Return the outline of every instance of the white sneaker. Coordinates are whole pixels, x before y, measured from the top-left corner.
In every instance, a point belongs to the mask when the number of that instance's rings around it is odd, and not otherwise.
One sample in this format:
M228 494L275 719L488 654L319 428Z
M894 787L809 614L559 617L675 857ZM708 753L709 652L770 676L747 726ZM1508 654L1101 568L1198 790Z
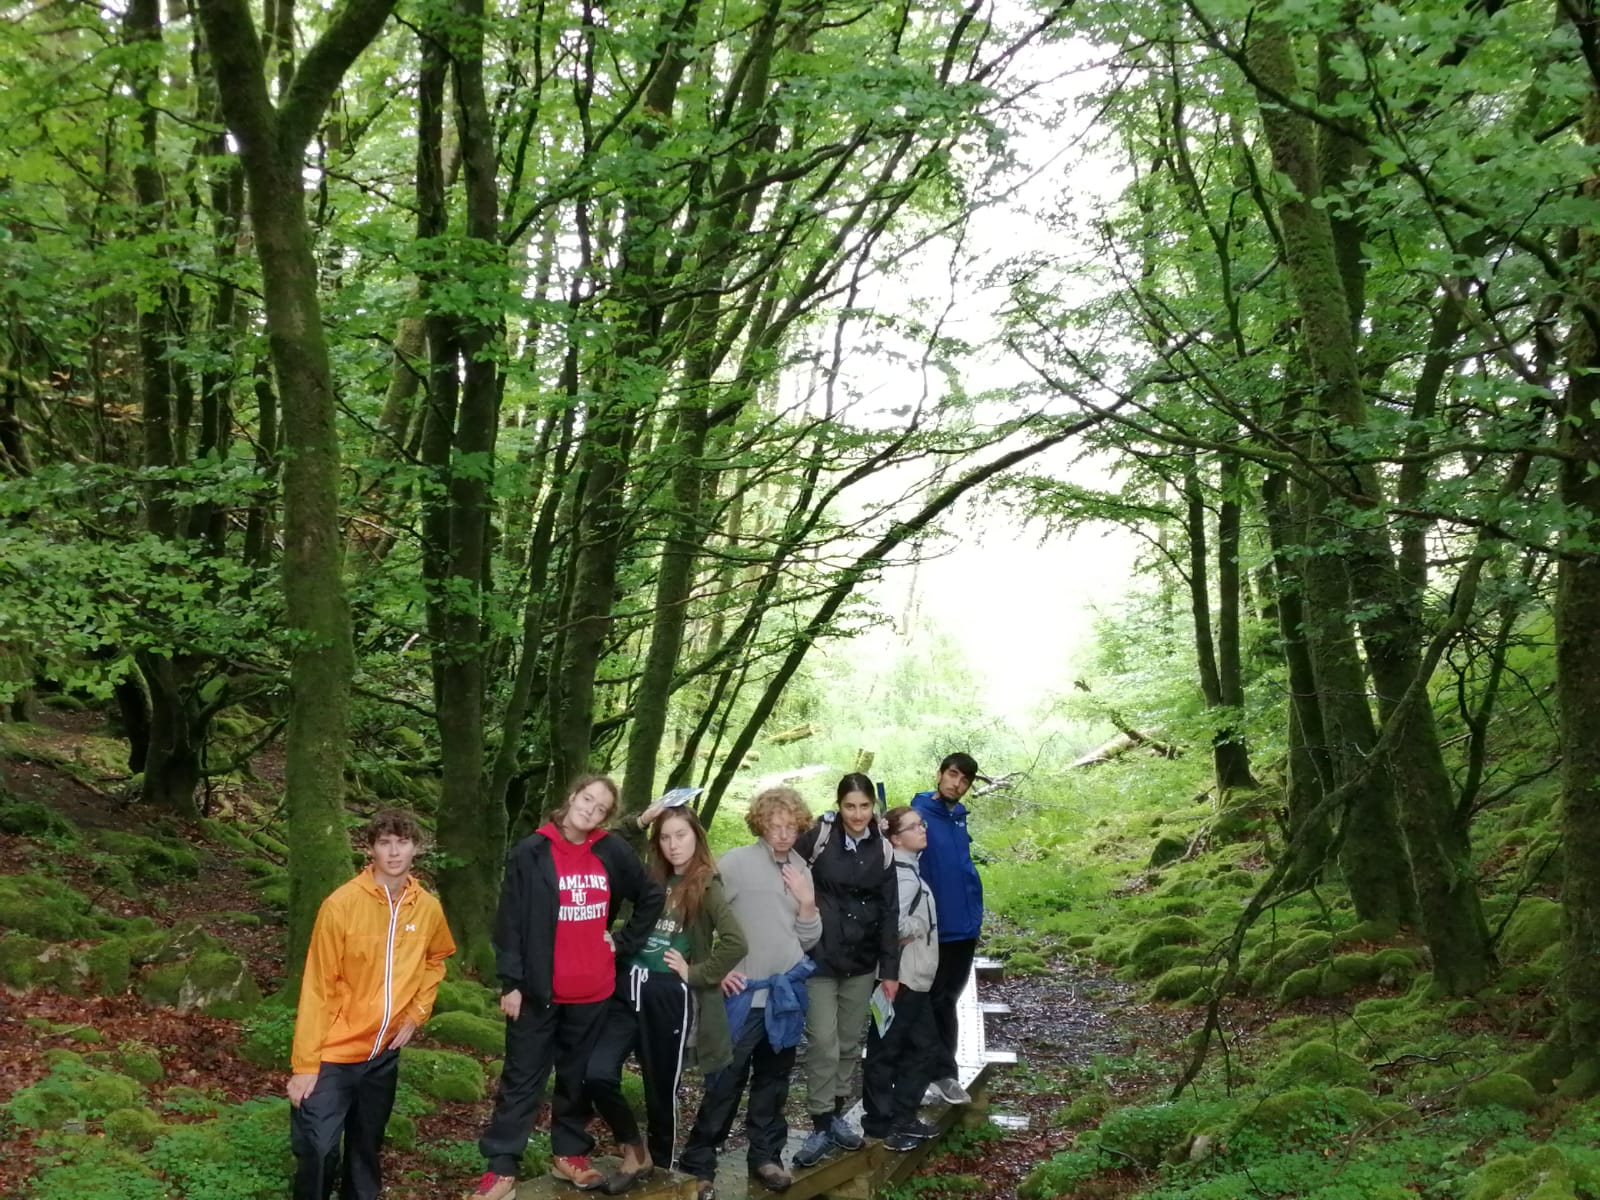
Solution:
M951 1105L963 1105L971 1103L971 1096L953 1076L937 1080L931 1083L925 1100L940 1100Z

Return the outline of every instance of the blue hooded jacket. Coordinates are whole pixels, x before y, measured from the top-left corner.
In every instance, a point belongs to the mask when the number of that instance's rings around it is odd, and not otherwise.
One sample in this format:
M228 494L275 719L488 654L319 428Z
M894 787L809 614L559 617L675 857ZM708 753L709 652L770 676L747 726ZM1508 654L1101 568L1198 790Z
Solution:
M918 793L910 804L924 819L927 829L927 847L921 854L920 870L934 897L939 923L940 942L972 940L979 936L983 914L983 886L971 856L971 838L966 825L967 811L961 803L948 807L935 791Z

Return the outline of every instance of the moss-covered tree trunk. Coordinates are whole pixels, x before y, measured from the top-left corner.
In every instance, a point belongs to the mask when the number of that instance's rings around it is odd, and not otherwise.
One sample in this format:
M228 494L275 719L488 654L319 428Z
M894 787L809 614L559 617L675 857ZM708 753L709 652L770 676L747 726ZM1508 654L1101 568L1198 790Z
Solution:
M501 312L503 304L480 294L468 308L428 322L432 363L424 458L434 469L434 484L426 500L434 688L442 765L437 841L444 860L438 879L442 899L463 960L484 972L493 971L491 936L506 840L505 810L486 788L484 726L490 495L501 391L499 377L500 321L480 314ZM455 88L455 117L465 185L465 236L460 243L468 271L492 298L504 281L505 256L498 237L495 143L483 82L484 10L482 0L461 0L453 8L449 45ZM459 285L463 263L448 264L453 281ZM458 403L434 402L445 388ZM437 113L424 116L431 141Z
M319 903L350 873L350 848L344 818L344 773L354 660L338 511L340 455L333 379L323 327L303 193L303 154L347 68L381 30L394 0L352 0L338 8L283 90L281 107L268 98L265 59L251 12L244 0L199 0L198 9L214 66L221 103L244 167L250 217L262 275L268 336L283 418L283 575L287 623L292 637L285 775L290 854L289 971L297 980Z
M1453 818L1452 791L1426 694L1401 707L1420 668L1421 627L1415 594L1407 594L1385 530L1362 524L1346 532L1353 610L1363 614L1360 625L1382 720L1403 722L1405 729L1388 758L1424 934L1434 959L1436 985L1453 995L1474 990L1486 981L1493 961L1465 835ZM1303 97L1287 29L1270 13L1252 32L1247 57L1262 89L1260 113L1275 166L1294 187L1278 204L1287 260L1319 396L1317 409L1331 424L1355 431L1366 419L1350 303L1328 210L1316 203L1323 192L1311 122L1279 102L1282 97ZM1381 504L1381 488L1371 467L1351 472L1359 501Z
M1600 1089L1600 868L1593 852L1600 843L1600 692L1600 556L1594 548L1600 544L1600 234L1592 225L1581 233L1566 389L1561 406L1561 495L1576 521L1576 536L1559 564L1554 616L1561 755L1561 817L1564 852L1564 917L1563 1026L1572 1060L1567 1090L1589 1093ZM1589 94L1582 128L1589 147L1600 147L1600 89ZM1591 177L1584 190L1590 200L1600 200L1600 177Z

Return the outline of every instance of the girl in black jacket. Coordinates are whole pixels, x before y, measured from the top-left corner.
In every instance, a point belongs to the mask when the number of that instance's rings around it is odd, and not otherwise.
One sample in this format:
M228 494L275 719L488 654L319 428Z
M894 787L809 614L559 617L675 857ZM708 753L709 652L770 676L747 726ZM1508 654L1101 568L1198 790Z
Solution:
M822 923L822 938L811 954L819 969L808 981L807 1045L804 1066L813 1131L793 1160L801 1168L814 1165L837 1149L859 1149L864 1139L842 1116L851 1094L851 1075L858 1060L872 992L878 980L892 1001L898 981L898 894L891 849L879 831L874 813L874 784L862 773L844 775L837 787L837 811L828 813L796 842L795 851L809 859Z
M631 956L643 945L662 908L664 892L623 839L608 836L603 827L619 800L615 783L603 776L584 776L575 783L565 804L536 832L509 853L493 939L502 987L501 1009L507 1017L505 1062L491 1119L478 1144L489 1165L470 1200L505 1200L516 1191L516 1175L551 1066L556 1071L552 1097L552 1174L584 1190L599 1187L605 1179L587 1160L593 1141L585 1130L589 1110L581 1095L585 1069L616 984L615 956ZM633 905L630 921L613 936L611 916L625 900Z

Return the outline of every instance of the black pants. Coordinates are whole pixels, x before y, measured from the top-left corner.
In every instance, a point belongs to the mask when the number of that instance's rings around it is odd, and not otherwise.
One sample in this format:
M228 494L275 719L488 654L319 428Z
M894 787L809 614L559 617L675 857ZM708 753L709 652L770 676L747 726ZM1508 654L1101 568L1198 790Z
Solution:
M779 1163L789 1131L784 1115L790 1077L796 1057L796 1047L775 1051L767 1039L762 1008L751 1009L733 1049L731 1064L705 1080L705 1094L680 1160L680 1169L703 1180L715 1179L717 1150L729 1133L748 1079L751 1088L746 1118L748 1138L748 1164L752 1169L767 1163Z
M636 1143L641 1138L637 1122L621 1091L621 1073L628 1055L637 1051L642 1075L648 1131L648 1151L654 1164L670 1166L677 1137L677 1101L690 1025L691 994L685 982L675 973L634 970L626 978L624 989L612 1000L589 1062L583 1096L609 1125L619 1143Z
M518 1020L507 1022L504 1069L499 1082L493 1113L478 1146L495 1174L514 1176L531 1134L545 1083L553 1066L556 1075L551 1097L551 1139L553 1155L568 1157L586 1154L593 1142L585 1130L588 1114L581 1097L585 1071L609 1001L585 1004L536 1006L525 1001Z
M939 961L929 995L937 1037L932 1079L957 1078L956 1052L959 1038L959 1023L957 1015L957 1003L969 980L977 943L975 939L941 942L939 948Z
M317 1083L298 1108L291 1109L290 1128L291 1147L296 1160L293 1200L330 1200L337 1180L340 1200L376 1200L382 1188L380 1156L385 1129L394 1101L398 1077L399 1050L390 1050L360 1063L321 1063Z
M894 1017L885 1036L880 1039L875 1022L869 1021L866 1057L863 1071L864 1133L883 1138L896 1126L914 1117L940 1058L929 992L916 992L902 985L894 1001Z

